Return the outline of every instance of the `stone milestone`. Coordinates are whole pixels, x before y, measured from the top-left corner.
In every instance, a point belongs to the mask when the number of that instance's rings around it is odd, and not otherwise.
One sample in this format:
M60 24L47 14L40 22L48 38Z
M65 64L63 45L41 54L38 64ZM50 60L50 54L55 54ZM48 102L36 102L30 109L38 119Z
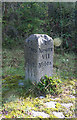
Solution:
M29 36L25 41L25 69L26 67L25 72L25 79L28 80L28 79L34 82L35 80L35 82L39 82L39 81L41 78L42 77L46 75L49 77L50 76L52 76L53 70L53 50L54 52L53 40L52 38L45 34L33 34Z

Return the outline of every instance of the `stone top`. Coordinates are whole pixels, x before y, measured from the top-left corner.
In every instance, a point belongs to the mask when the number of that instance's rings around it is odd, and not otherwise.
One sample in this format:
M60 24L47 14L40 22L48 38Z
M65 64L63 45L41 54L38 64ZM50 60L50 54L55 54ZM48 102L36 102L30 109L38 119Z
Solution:
M29 36L25 41L27 43L32 42L30 41L35 42L36 40L36 42L39 46L40 48L40 45L45 44L46 46L47 43L45 42L49 41L50 43L50 40L53 44L53 39L47 35L45 34L33 34Z

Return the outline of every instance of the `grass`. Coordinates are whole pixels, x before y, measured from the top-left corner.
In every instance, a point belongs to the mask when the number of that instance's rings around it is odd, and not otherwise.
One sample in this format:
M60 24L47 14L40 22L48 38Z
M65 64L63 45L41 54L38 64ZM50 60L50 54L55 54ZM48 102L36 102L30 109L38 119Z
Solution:
M3 109L2 109L4 113L5 118L30 118L32 117L31 112L32 110L39 111L43 111L47 113L52 117L50 118L54 118L54 116L50 113L55 110L59 111L63 111L66 116L68 117L74 114L73 108L75 111L74 105L72 109L72 110L68 111L70 112L72 111L71 115L70 113L66 114L66 109L61 107L58 109L47 109L44 105L45 102L50 101L55 101L52 99L50 98L54 95L46 95L45 98L41 99L37 98L36 100L35 97L35 92L37 97L38 96L39 97L35 89L36 89L34 85L32 87L32 84L27 86L24 80L25 76L25 71L24 62L25 64L24 57L24 50L19 48L15 49L7 49L3 48L3 62L2 67L3 71L2 73L3 81L1 82L5 83L3 85L2 95L3 99ZM71 90L71 93L73 95L75 95L75 93L73 93L74 88L75 90L75 80L76 76L75 71L75 55L74 53L70 53L68 54L64 53L64 55L55 53L54 56L53 74L56 74L61 77L62 81L64 81L63 85L63 89L64 89L62 94L57 96L53 96L55 97L53 98L58 97L58 100L54 100L56 101L59 103L66 103L70 102L74 103L75 99L69 98L68 96ZM18 84L21 79L25 84L24 85L26 86L18 86ZM73 85L74 87L72 88L73 89L69 88L69 85ZM69 91L68 93L64 91ZM70 90L67 89L72 89ZM7 112L8 114L5 113ZM66 87L67 85L68 87ZM28 110L28 114L27 112ZM29 109L30 108L32 109Z
M2 71L2 76L16 75L25 76L25 72L24 61L24 51L22 49L18 48L19 49L9 49L11 50L7 49L3 49L2 56L3 54L3 59L2 62L3 60L2 65L3 71L2 69L3 73Z
M67 95L70 95L66 93L66 97L64 97L64 93L63 92L60 97L60 94L59 96L55 96L53 97L54 96L47 94L49 95L46 95L43 99L39 98L39 96L37 97L33 97L30 93L28 97L26 94L27 87L26 89L24 85L24 89L23 87L18 87L17 82L16 80L15 83L16 86L13 86L12 84L12 87L10 82L10 84L8 83L9 84L8 87L10 88L7 92L3 92L6 94L2 97L5 98L5 102L3 99L3 109L2 107L3 113L3 117L6 118L31 118L33 117L31 113L32 113L32 110L37 111L44 112L50 115L51 118L53 118L56 116L53 116L52 112L55 111L59 112L63 112L63 114L67 117L72 117L74 113L75 107L75 98L71 98ZM56 108L46 108L45 103L47 102L51 102L49 101L53 101L57 102L56 104ZM67 108L61 106L61 103L72 103L73 105L73 107L69 109L70 110L66 113ZM73 83L67 84L66 81L64 85L64 89L66 88L66 83L67 85L69 90L69 85L73 85L73 89L75 86L75 81L71 82ZM53 100L52 97L54 98L56 97L58 99ZM6 82L8 79L5 81L3 82L7 83ZM41 116L38 117L42 118ZM64 90L62 91L64 92ZM24 95L23 93L24 91ZM21 92L21 96L20 94ZM73 93L72 95L74 95ZM13 83L13 80L12 81Z
M3 57L3 61L2 66L3 69L2 76L6 77L4 76L14 75L18 75L25 76L25 72L24 61L25 63L24 56L24 50L19 48L13 49L4 49L3 47L3 53L2 51L3 55L2 53ZM68 53L70 54L64 53L64 55L60 54L58 54L54 53L54 57L53 64L54 68L53 66L53 74L57 74L59 76L63 79L67 79L65 80L72 78L70 79L75 78L76 78L75 67L76 69L75 64L75 59L76 57L74 53Z
M66 79L71 79L76 78L75 68L76 70L75 61L76 63L75 59L76 57L74 53L68 53L70 54L64 53L63 55L61 54L54 54L54 63L53 61L54 65L53 63L54 67L54 74L56 72L59 76L65 80L65 79L68 80Z
M3 58L2 62L3 60L2 69L3 69L2 72L3 70L2 75L3 79L5 79L3 78L8 79L6 78L11 79L7 77L17 76L20 76L19 80L23 79L21 78L22 76L24 80L25 78L25 70L24 63L25 65L24 54L24 50L20 48L8 49L3 48L3 53L2 51ZM76 56L75 55L74 53L68 53L70 54L64 53L64 55L60 54L54 53L53 66L53 72L54 76L56 73L62 80L63 81L69 81L74 79L75 77L76 79L75 68L75 60L74 60ZM24 93L23 92L22 88L20 89L21 88L17 89L17 94L19 93L20 95ZM28 88L27 89L31 87L29 85L24 87ZM8 88L5 87L5 89L9 90L8 89ZM27 94L27 91L26 92Z

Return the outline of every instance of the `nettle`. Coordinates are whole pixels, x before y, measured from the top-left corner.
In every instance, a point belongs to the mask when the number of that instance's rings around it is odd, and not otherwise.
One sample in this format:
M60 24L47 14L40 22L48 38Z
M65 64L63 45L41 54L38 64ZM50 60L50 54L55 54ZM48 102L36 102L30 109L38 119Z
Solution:
M48 77L46 74L44 77L43 76L37 86L40 90L42 93L56 94L60 94L58 93L62 92L62 87L61 89L62 82L59 78L55 76L51 77Z

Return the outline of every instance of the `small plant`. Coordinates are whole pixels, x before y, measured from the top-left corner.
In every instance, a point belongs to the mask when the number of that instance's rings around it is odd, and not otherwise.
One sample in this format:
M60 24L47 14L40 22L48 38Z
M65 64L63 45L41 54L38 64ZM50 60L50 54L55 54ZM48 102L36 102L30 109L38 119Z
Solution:
M52 77L49 77L46 75L42 78L41 79L37 86L40 90L42 93L46 93L55 94L59 94L61 91L61 85L62 81L58 78L54 77L56 76Z

